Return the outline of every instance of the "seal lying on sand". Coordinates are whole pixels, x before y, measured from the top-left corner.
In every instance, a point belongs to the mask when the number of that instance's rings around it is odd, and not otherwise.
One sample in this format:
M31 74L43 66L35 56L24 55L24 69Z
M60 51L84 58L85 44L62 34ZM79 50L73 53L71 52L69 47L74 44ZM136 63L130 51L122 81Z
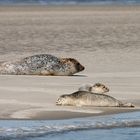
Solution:
M93 85L91 84L87 84L82 86L77 90L82 91L89 91L89 92L102 94L108 92L109 92L109 88L103 84L99 83L97 83Z
M60 105L67 106L65 105L74 106L88 106L105 107L135 107L130 103L125 104L118 100L108 95L96 93L93 93L85 91L78 91L68 95L64 95L60 96L56 102L56 105Z
M65 76L72 75L83 70L84 70L84 66L81 65L76 59L70 58L58 58L52 55L48 54L42 54L38 55L35 55L27 57L17 61L11 62L4 62L0 64L0 74L4 74L19 75L46 75Z

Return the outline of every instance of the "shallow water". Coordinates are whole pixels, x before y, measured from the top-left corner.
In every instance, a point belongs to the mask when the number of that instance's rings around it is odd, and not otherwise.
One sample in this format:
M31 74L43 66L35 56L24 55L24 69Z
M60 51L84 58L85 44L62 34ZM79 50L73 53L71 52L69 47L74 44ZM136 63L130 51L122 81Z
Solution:
M130 113L124 113L115 115L111 115L99 117L94 117L77 119L63 120L57 120L49 121L45 120L39 121L34 121L14 120L10 120L6 121L2 120L0 122L0 140L47 140L45 139L54 140L59 140L63 139L68 140L75 140L73 139L77 138L80 140L88 140L99 139L97 140L104 139L104 140L111 139L117 140L121 139L134 140L138 140L140 135L139 133L140 131L140 112L134 112Z
M112 3L118 4L116 3L121 4L135 4L139 3L139 0L4 0L6 1L0 0L0 4L42 4L40 5L52 4L56 5L69 4L73 5L76 4L114 4Z

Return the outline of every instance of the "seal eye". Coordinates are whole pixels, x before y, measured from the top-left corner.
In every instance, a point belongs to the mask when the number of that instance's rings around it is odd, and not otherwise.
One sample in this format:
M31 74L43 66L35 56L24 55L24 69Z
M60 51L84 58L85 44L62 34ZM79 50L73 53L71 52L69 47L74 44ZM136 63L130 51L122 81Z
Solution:
M98 87L100 87L100 84L98 83L95 85Z
M76 64L78 68L79 66L80 68L80 64L79 63Z

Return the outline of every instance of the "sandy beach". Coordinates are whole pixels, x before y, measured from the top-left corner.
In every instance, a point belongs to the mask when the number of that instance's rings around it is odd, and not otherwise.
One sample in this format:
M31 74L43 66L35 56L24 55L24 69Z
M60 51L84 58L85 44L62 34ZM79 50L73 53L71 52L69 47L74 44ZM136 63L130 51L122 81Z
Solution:
M29 6L27 7L23 6L15 7L17 6L8 7L0 7L0 61L5 61L14 60L28 56L43 53L52 54L59 57L72 57L77 59L85 66L85 70L73 76L31 76L23 75L25 76L9 75L0 75L0 119L60 119L101 115L124 112L140 110L140 31L140 6L97 6L99 7L91 6L73 6L65 7ZM134 104L136 108L94 107L78 107L56 106L55 103L58 97L63 94L69 94L74 92L82 85L88 83L96 83L98 82L103 83L109 87L110 91L108 94L124 102L130 102Z

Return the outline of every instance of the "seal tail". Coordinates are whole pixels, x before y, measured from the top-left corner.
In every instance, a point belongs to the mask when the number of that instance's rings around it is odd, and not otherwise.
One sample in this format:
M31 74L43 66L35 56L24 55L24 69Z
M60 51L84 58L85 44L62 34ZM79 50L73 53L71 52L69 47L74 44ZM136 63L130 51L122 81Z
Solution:
M131 108L129 107L133 108L136 107L131 103L126 103L121 105L123 106L121 107L128 107Z

